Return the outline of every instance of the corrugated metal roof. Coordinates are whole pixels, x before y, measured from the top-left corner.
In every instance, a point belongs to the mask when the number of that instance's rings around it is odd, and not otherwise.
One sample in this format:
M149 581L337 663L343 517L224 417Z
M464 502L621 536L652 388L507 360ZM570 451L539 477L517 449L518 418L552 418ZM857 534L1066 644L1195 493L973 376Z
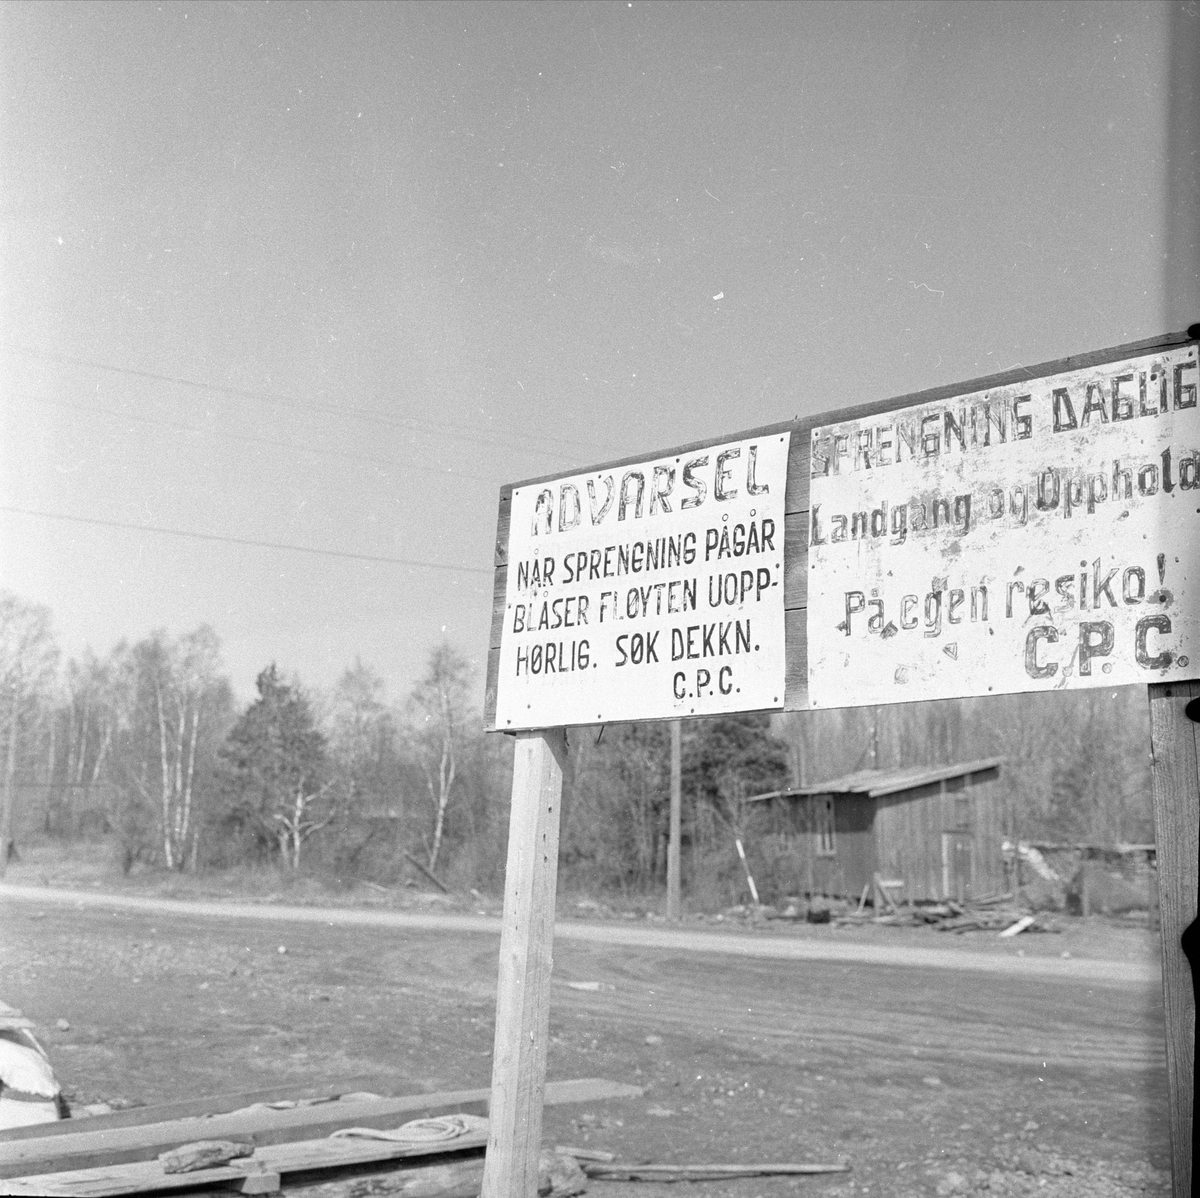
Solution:
M818 783L775 791L749 797L746 801L761 801L778 797L793 797L827 794L863 795L875 797L894 793L995 768L1003 763L1004 758L994 757L936 767L918 766L884 770L865 769Z

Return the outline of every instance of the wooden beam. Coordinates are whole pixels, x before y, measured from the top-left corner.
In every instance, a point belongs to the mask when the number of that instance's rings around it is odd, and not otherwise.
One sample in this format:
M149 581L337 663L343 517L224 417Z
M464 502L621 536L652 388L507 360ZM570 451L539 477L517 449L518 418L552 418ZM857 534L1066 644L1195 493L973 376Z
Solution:
M125 1108L100 1115L75 1117L52 1123L25 1126L0 1130L0 1145L13 1140L35 1139L75 1134L84 1130L92 1132L159 1123L181 1119L206 1117L238 1111L255 1104L292 1102L323 1103L351 1093L372 1093L384 1098L427 1093L400 1079L369 1075L330 1083L302 1084L235 1093L178 1100L170 1103Z
M490 1092L487 1088L365 1100L348 1103L333 1102L282 1110L256 1108L133 1126L100 1126L105 1117L42 1126L55 1130L40 1137L5 1143L0 1154L0 1179L75 1169L92 1168L154 1159L160 1153L200 1139L248 1140L259 1147L325 1136L347 1125L390 1129L413 1119L448 1114L487 1114ZM643 1089L603 1079L577 1079L546 1084L545 1105L595 1102L640 1096Z
M438 1167L467 1165L478 1189L478 1174L481 1170L485 1133L471 1131L454 1140L418 1143L347 1137L315 1139L265 1147L248 1156L205 1169L173 1174L164 1173L162 1162L155 1160L105 1167L60 1171L8 1182L0 1193L17 1196L54 1196L58 1198L109 1198L136 1193L161 1193L177 1190L195 1191L198 1186L213 1186L209 1193L231 1190L247 1193L279 1192L281 1174L327 1175L390 1162L395 1166L388 1173L387 1193L420 1193L426 1198L446 1193L436 1186ZM433 1181L435 1185L404 1186L407 1179Z
M1200 726L1188 719L1183 710L1189 701L1200 696L1200 682L1156 684L1148 687L1151 723L1152 775L1156 838L1171 1137L1173 1198L1189 1198L1192 1193L1195 1035L1196 1007L1192 974L1181 943L1182 934L1197 918L1200 832Z
M670 727L671 748L670 763L670 791L668 851L667 864L667 918L672 921L678 921L681 917L681 741L682 720L672 720Z
M537 1191L548 1032L562 778L567 750L565 730L555 729L516 735L499 968L489 1131L482 1198L533 1198Z

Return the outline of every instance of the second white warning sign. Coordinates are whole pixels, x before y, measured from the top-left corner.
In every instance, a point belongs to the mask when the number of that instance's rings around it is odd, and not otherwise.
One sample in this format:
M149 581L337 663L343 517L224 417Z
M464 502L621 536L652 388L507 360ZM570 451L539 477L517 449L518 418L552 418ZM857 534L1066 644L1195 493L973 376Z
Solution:
M1195 677L1200 640L1200 412L1195 344L820 427L812 432L807 633L809 703L817 708L1148 682Z

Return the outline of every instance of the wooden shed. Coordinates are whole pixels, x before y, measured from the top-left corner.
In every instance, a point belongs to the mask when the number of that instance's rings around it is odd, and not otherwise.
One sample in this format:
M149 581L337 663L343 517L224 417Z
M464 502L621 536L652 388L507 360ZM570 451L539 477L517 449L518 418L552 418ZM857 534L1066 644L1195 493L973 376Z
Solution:
M794 892L857 898L875 877L904 882L898 896L906 900L966 899L1002 891L1005 884L1000 776L1001 758L989 758L946 766L861 771L819 783L752 796L750 804L762 804L754 824L787 861Z

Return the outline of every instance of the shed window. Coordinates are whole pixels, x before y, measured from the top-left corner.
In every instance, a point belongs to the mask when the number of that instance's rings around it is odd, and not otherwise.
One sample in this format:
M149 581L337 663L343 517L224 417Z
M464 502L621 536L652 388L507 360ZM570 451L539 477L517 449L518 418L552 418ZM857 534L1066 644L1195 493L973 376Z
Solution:
M834 812L834 802L832 796L820 796L815 801L814 824L816 851L817 856L836 856Z
M972 804L969 794L965 795L957 795L954 802L955 824L955 830L970 831L972 824Z

